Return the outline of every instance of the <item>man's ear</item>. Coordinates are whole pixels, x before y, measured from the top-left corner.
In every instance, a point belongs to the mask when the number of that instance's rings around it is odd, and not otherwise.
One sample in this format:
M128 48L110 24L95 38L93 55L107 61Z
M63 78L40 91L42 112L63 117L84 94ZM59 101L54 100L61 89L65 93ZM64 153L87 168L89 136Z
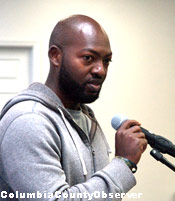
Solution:
M60 48L54 45L52 45L49 50L48 54L51 64L56 67L60 67L62 58L62 52Z

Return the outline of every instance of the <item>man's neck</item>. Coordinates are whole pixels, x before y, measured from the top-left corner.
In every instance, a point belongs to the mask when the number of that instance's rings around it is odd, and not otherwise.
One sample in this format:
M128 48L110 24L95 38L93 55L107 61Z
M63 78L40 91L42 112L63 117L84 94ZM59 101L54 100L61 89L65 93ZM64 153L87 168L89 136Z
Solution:
M75 103L75 101L71 100L67 95L62 93L59 88L56 88L55 85L51 84L51 83L46 81L45 85L51 89L59 98L63 104L65 108L71 109L74 110L79 110L80 106L80 103Z

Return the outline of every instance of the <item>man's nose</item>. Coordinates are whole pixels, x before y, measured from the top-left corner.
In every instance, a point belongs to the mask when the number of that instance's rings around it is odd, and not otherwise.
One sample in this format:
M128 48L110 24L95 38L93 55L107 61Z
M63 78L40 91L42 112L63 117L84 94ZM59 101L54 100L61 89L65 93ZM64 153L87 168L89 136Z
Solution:
M104 66L103 62L99 61L101 62L98 62L95 64L94 65L92 68L91 73L97 77L100 78L104 78L106 75L106 70Z

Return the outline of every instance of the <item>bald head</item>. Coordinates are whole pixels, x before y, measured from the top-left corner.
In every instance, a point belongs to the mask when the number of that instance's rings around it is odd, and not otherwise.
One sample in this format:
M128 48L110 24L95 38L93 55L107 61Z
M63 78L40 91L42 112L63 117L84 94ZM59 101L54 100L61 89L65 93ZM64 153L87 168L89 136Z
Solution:
M63 20L58 22L53 30L51 35L49 44L49 48L53 45L55 45L61 48L72 44L76 42L76 43L80 41L80 37L82 41L89 37L99 35L97 36L101 35L105 36L108 41L108 38L103 28L93 19L87 16L83 15L73 15Z

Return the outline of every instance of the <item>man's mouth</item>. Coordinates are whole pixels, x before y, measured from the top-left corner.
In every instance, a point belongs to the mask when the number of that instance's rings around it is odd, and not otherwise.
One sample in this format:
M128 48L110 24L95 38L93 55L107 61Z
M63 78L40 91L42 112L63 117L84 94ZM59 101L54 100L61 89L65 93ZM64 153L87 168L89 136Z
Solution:
M87 84L87 86L90 91L97 92L100 90L101 86L102 85L91 84Z
M89 91L94 92L99 92L99 91L101 88L101 86L103 82L101 79L94 79L92 80L87 83L87 88L88 86Z

